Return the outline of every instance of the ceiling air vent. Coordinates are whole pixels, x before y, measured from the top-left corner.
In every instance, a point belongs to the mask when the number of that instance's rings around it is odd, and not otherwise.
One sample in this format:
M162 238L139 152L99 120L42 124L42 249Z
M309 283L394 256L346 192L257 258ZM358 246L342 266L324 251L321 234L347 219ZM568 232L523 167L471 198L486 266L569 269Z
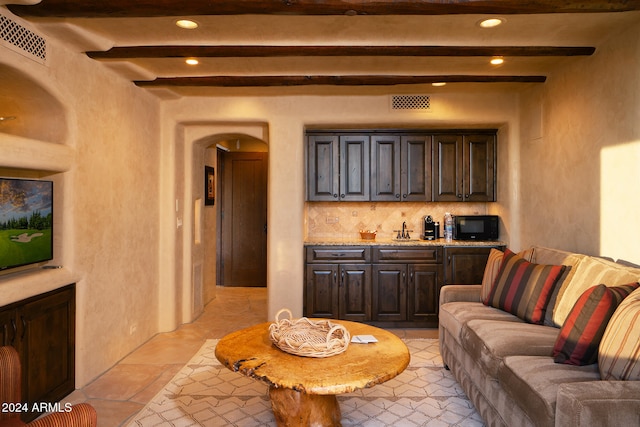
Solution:
M0 44L42 64L46 62L46 40L42 37L18 23L14 20L0 14Z
M431 109L431 100L429 95L391 95L391 110L414 111L429 112Z

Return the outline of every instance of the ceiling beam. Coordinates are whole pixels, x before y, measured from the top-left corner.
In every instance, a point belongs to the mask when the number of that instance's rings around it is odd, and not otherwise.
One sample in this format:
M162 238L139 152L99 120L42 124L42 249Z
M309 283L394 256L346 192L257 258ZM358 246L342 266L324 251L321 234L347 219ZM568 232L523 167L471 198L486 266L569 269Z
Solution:
M546 82L546 76L489 76L475 75L420 76L400 75L345 75L341 76L321 75L314 76L216 76L194 77L175 77L159 78L149 81L133 81L137 86L144 87L182 86L219 87L250 87L291 86L326 85L337 86L381 86L427 84L442 82L451 83L540 83Z
M9 9L17 15L27 17L89 18L142 17L259 14L294 15L435 15L458 14L523 14L617 12L636 10L640 10L640 0L612 0L608 1L588 0L529 0L525 1L503 0L323 0L191 0L180 2L173 0L43 0L36 5L8 5Z
M595 51L595 47L561 47L539 46L495 46L491 47L475 46L245 46L175 46L151 46L115 47L107 51L90 51L86 54L94 59L164 58L211 57L251 57L332 56L400 56L413 57L430 56L437 57L446 56L459 57L482 56L488 57L497 56L577 56L592 55Z

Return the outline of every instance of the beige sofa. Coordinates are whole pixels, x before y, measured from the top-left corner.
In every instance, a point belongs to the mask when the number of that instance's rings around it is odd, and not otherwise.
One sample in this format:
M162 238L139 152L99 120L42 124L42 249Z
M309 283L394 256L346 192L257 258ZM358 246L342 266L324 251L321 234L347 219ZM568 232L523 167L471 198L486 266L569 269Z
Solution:
M450 285L442 288L439 311L439 331L440 349L445 365L449 368L488 426L623 426L640 425L640 321L640 287L623 299L608 322L599 346L597 363L579 366L553 362L552 352L561 329L581 295L595 285L617 286L640 280L640 269L603 259L546 248L535 247L519 254L531 263L568 266L549 300L543 324L532 324L515 315L482 303L481 294L485 295L495 281L497 263L488 266L482 285Z

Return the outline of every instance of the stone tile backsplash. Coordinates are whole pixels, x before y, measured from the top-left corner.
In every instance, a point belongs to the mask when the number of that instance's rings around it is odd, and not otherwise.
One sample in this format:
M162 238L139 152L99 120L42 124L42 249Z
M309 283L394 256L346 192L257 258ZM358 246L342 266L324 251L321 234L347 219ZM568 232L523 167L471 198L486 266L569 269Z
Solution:
M435 221L442 223L445 212L450 212L455 215L479 215L488 214L488 203L463 203L413 202L307 202L305 206L305 238L311 240L337 238L358 238L360 229L377 230L378 236L391 238L395 236L394 230L401 229L402 223L406 221L408 230L413 230L412 237L419 237L422 232L422 220L425 215L431 215Z

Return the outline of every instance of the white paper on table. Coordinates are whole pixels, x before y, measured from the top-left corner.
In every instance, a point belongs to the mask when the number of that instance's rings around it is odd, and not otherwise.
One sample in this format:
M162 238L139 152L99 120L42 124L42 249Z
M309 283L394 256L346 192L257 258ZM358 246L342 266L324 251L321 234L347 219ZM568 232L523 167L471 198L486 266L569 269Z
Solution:
M351 342L354 343L366 344L367 343L374 343L379 341L372 335L356 335L352 337Z

